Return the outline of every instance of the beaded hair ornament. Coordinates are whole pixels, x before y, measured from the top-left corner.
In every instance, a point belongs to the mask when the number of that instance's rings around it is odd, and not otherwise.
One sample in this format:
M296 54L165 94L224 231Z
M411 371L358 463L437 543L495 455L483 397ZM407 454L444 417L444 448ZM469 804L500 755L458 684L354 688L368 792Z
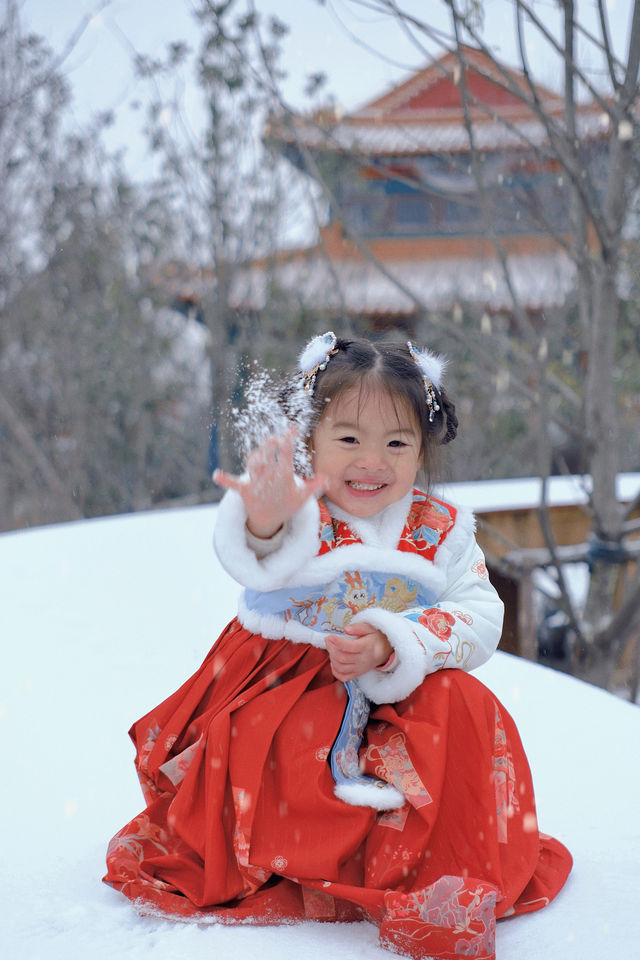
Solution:
M325 370L332 356L338 352L336 335L331 330L326 333L312 338L300 355L298 366L302 375L304 391L312 395L318 372ZM420 370L424 382L426 403L429 413L429 422L433 422L434 416L440 409L435 390L440 390L446 362L443 358L427 350L419 351L407 340L407 345L410 355Z
M429 411L429 423L433 422L435 413L439 412L440 408L435 391L441 389L442 378L446 364L444 358L427 350L419 351L413 345L411 341L407 341L409 352L421 371L424 383L427 407Z

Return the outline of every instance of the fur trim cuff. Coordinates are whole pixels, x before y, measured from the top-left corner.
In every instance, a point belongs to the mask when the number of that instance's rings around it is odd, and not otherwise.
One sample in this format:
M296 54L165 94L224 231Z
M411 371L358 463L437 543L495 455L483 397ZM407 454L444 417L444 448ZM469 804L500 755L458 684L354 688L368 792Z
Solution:
M260 560L248 545L246 537L246 511L241 497L235 490L228 490L218 508L214 537L214 547L223 567L241 585L260 591L269 591L279 589L287 585L303 565L307 564L319 550L319 506L312 495L287 524L281 546Z
M360 612L354 617L353 622L363 621L370 624L385 634L396 652L397 665L393 671L388 673L374 669L359 677L357 683L368 698L376 703L391 703L403 700L421 684L429 669L429 663L427 651L420 639L416 628L421 629L417 624L395 613L372 606Z

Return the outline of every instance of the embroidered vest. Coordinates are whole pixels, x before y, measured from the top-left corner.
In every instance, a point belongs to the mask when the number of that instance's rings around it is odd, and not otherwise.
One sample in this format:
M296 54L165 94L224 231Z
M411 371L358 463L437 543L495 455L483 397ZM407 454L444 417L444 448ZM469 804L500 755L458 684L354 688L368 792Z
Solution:
M245 589L244 602L249 611L261 617L276 618L285 625L293 622L316 634L340 632L348 625L356 614L372 606L400 614L411 607L429 608L437 600L430 586L390 570L360 568L341 571L329 581L318 586L299 586L264 592ZM414 553L433 563L436 553L455 523L456 509L450 505L433 498L416 489L413 494L413 501L396 549L401 553ZM331 518L325 502L320 499L320 547L317 557L323 557L337 548L363 543L346 523Z

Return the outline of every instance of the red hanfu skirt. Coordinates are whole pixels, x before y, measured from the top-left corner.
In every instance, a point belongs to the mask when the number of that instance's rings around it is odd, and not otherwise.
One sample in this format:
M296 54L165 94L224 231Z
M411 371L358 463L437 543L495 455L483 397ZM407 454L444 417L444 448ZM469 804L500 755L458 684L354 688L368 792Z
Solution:
M559 892L571 868L571 855L559 842L538 832L530 770L515 726L506 710L480 681L459 670L445 670L429 676L406 700L373 708L360 753L362 771L393 784L407 799L402 809L384 811L350 805L336 797L328 757L342 720L346 699L345 687L332 676L326 651L303 644L263 639L232 621L198 670L179 690L135 724L130 733L136 747L136 764L147 807L114 837L108 848L106 881L129 897L141 911L200 922L285 923L306 919L341 921L368 919L379 925L381 943L402 954L417 957L493 959L496 918L540 909Z

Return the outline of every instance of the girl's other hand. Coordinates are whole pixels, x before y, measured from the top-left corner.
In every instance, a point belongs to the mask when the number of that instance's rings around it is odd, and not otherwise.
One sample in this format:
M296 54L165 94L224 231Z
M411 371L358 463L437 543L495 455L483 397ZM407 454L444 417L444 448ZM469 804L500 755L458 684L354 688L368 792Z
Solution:
M365 622L356 622L346 627L345 631L349 636L331 634L326 637L326 646L334 677L343 682L354 679L385 663L389 658L393 649L385 634Z
M214 482L223 487L235 490L242 498L247 514L247 527L254 536L265 539L272 537L302 506L310 496L322 493L327 487L327 478L322 474L303 480L296 478L293 464L296 429L293 425L286 433L269 437L248 456L245 475L239 476L228 474L221 470L216 470L213 475Z

